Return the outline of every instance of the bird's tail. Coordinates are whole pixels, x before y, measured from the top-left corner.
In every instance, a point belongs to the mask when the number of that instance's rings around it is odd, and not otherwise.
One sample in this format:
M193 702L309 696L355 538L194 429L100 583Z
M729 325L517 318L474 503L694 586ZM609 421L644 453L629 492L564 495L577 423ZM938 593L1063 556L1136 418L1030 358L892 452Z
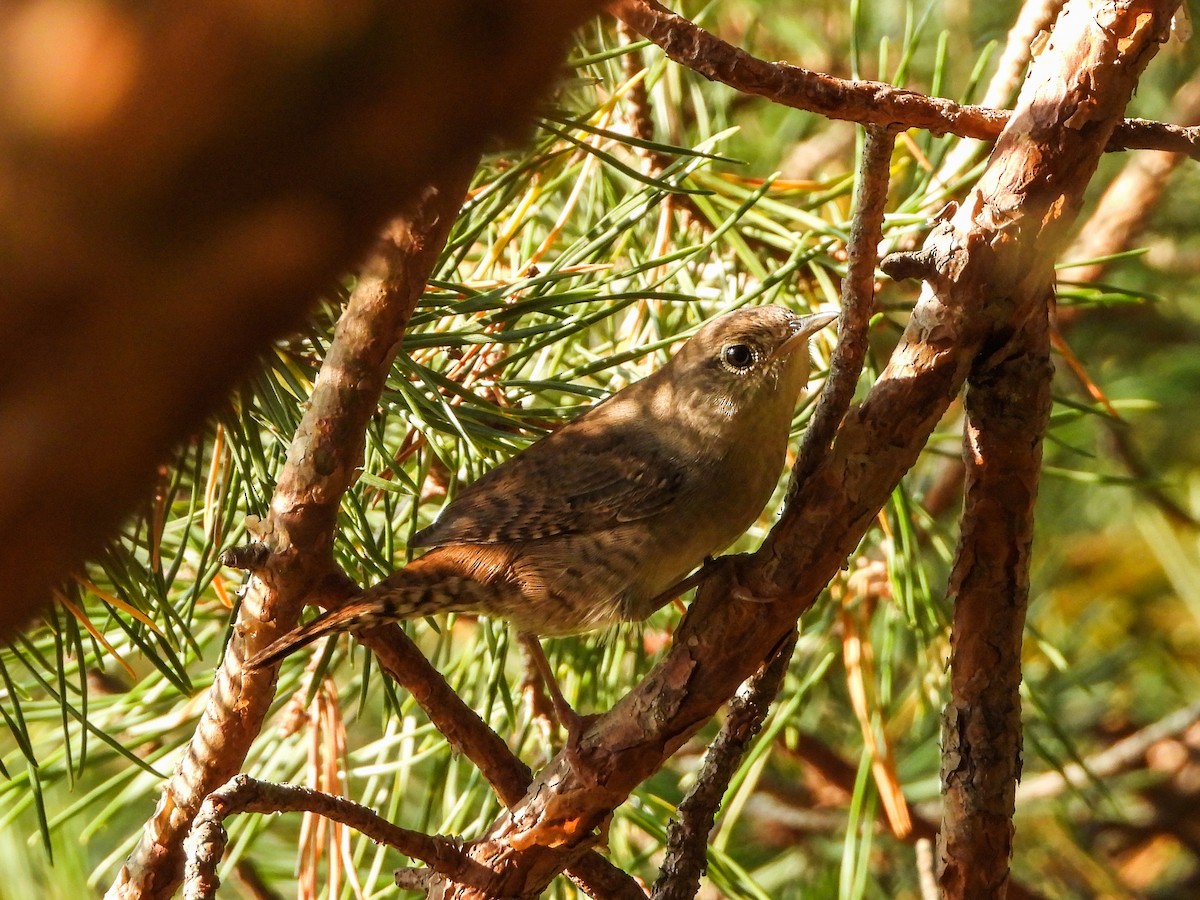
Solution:
M300 648L328 635L344 631L356 631L433 614L456 612L486 612L491 605L488 601L499 591L512 590L508 586L495 583L487 571L479 571L476 565L464 565L461 558L445 549L432 551L370 588L343 606L329 611L272 643L247 661L247 668L258 669L273 665Z

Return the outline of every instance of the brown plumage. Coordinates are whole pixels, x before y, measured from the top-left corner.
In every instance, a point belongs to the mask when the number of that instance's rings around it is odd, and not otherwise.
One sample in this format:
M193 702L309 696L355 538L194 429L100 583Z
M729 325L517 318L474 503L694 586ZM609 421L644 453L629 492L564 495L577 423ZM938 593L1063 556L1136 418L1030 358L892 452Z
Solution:
M706 558L730 545L759 516L781 473L794 406L806 383L809 366L807 338L833 320L831 313L799 317L780 307L766 306L732 311L705 324L662 369L622 390L464 488L434 524L415 535L414 546L434 548L350 602L278 640L249 662L252 667L268 665L325 634L444 612L469 612L508 618L520 631L543 635L569 634L648 617L662 595Z

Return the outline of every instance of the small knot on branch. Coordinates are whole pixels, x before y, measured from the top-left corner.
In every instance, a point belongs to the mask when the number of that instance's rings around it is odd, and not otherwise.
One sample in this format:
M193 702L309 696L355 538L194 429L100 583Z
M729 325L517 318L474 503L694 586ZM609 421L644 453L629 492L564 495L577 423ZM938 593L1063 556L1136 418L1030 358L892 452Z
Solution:
M880 269L896 282L912 279L931 281L936 273L936 268L933 252L923 249L915 251L902 251L889 254L880 261Z
M434 874L430 869L423 867L400 867L393 871L396 886L404 890L428 892L432 878Z
M243 546L229 548L220 555L219 560L221 564L228 567L246 571L255 571L262 568L271 552L267 546L259 541Z

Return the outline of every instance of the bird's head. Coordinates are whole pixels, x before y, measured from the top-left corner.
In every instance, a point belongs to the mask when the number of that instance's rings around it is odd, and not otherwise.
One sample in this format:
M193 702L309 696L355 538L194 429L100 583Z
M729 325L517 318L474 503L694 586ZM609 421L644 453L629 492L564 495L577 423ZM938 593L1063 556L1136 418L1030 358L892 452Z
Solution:
M810 359L808 343L811 336L838 318L833 312L799 316L779 306L743 307L718 317L705 325L685 344L671 361L672 380L695 391L698 403L727 416L763 413L775 409L791 411L808 378Z

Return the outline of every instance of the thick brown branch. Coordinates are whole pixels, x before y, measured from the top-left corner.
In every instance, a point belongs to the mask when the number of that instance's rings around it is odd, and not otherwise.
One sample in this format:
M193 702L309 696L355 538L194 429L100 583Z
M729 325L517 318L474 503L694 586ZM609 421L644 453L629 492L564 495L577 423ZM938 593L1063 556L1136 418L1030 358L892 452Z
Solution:
M938 273L916 305L904 339L863 404L847 416L831 452L803 485L759 553L737 565L719 566L703 585L675 635L671 650L642 683L595 723L568 752L561 753L537 776L522 802L499 819L470 855L495 870L494 893L520 895L539 892L615 808L725 702L813 601L859 541L953 399L985 344L998 346L1045 301L1057 255L1061 251L1087 185L1141 73L1167 32L1174 1L1137 0L1116 6L1074 3L1060 22L1060 34L1040 56L1008 126L1001 135L988 170L960 208L931 235L926 245ZM447 896L481 896L465 885L455 885ZM753 603L737 596L775 599Z
M1006 896L1012 847L1014 800L1021 764L1021 649L1028 595L1034 512L1041 466L1042 439L1049 419L1052 369L1049 342L1049 297L1045 304L1031 312L1012 340L972 373L965 403L967 419L964 455L966 466L965 508L949 592L954 599L951 669L951 698L944 713L942 750L943 820L939 853L939 881L947 899Z
M228 842L223 820L240 813L258 813L309 812L348 826L377 843L387 845L443 874L466 879L484 877L477 865L473 865L454 841L395 826L367 807L344 798L297 786L263 782L240 774L207 798L196 818L194 827L187 841L187 860L184 893L185 900L212 900L220 884L215 872Z
M238 621L193 737L140 841L109 892L109 898L166 898L173 893L183 872L183 839L206 796L238 773L252 741L257 737L274 694L275 670L245 671L242 662L295 625L307 596L324 581L347 587L331 556L339 502L361 466L366 426L373 415L405 327L462 201L468 178L466 166L435 188L430 187L407 218L395 221L367 264L339 324L293 442L259 537L269 555L260 554L239 613Z
M786 106L813 112L829 118L902 129L919 128L933 133L995 141L1010 120L1010 112L977 106L966 106L877 82L846 80L785 63L765 61L731 45L653 0L609 0L607 7L611 13L662 48L668 57L708 78ZM1169 150L1200 159L1200 130L1135 119L1123 121L1111 136L1108 150L1151 148Z

